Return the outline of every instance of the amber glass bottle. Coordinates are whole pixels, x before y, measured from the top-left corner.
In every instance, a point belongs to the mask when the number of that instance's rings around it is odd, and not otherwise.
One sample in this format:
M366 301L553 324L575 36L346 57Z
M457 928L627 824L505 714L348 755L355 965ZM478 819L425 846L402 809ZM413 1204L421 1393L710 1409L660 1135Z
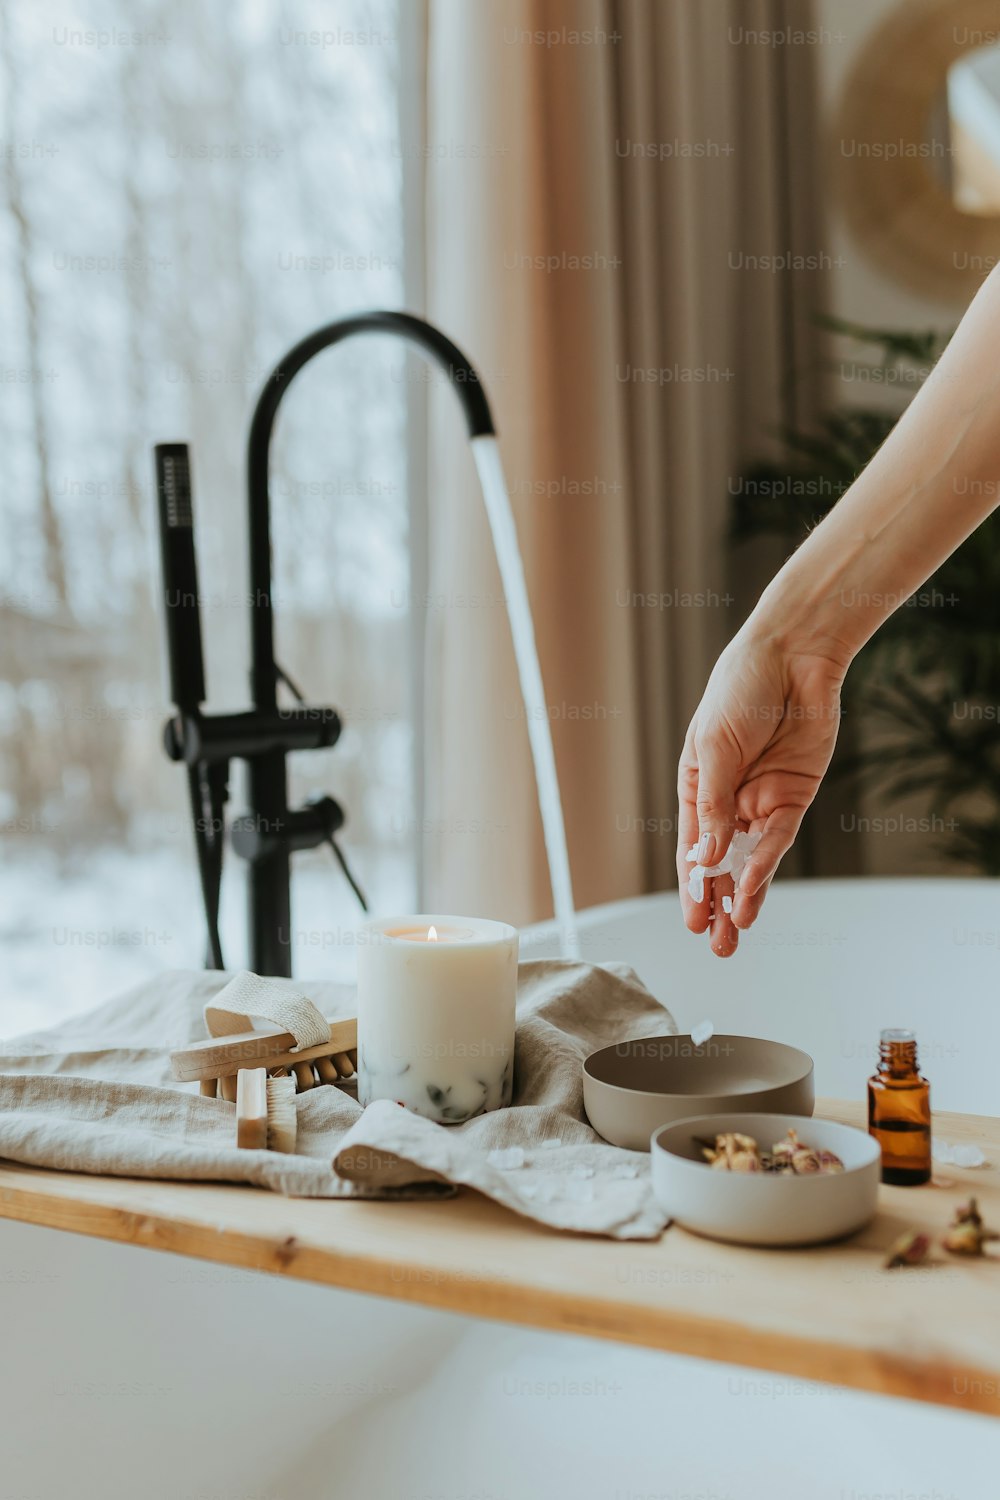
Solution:
M868 1081L869 1132L879 1143L882 1154L882 1182L895 1185L917 1185L929 1182L931 1175L931 1137L930 1084L918 1072L917 1043L912 1031L889 1028L881 1032L878 1070Z

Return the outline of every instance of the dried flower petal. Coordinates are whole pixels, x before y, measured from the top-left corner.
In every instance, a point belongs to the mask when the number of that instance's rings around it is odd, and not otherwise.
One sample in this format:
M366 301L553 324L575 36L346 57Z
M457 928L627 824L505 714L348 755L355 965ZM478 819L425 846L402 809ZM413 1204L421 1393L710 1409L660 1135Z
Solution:
M811 1148L800 1142L794 1128L789 1128L786 1138L776 1143L771 1151L769 1171L792 1171L799 1175L809 1175L819 1173L831 1174L844 1171L843 1163L834 1152L821 1148Z
M763 1167L757 1142L753 1137L737 1132L727 1132L716 1135L714 1146L702 1146L703 1154L714 1169L744 1172L760 1172Z
M951 1253L970 1256L983 1256L983 1240L979 1231L970 1221L948 1229L942 1239L942 1246Z
M717 1145L721 1144L727 1149L733 1147L744 1150L758 1151L757 1141L751 1136L737 1132L733 1132L717 1137Z
M885 1268L896 1268L902 1266L918 1264L925 1259L930 1247L930 1239L928 1235L910 1229L897 1239L890 1248L884 1262Z
M776 1143L772 1149L772 1158L777 1162L786 1162L790 1164L795 1153L799 1148L800 1144L795 1129L790 1127L787 1134L786 1138Z
M786 1138L776 1143L770 1152L762 1151L753 1137L737 1132L718 1133L713 1144L703 1138L694 1138L705 1159L714 1169L744 1172L766 1172L770 1174L792 1174L803 1175L839 1173L844 1171L843 1163L834 1152L821 1148L812 1148L799 1141L794 1129L790 1128Z
M983 1256L985 1243L1000 1239L1000 1235L986 1228L978 1209L977 1199L971 1198L967 1204L956 1208L952 1224L943 1236L942 1243L945 1249L955 1254L970 1256Z

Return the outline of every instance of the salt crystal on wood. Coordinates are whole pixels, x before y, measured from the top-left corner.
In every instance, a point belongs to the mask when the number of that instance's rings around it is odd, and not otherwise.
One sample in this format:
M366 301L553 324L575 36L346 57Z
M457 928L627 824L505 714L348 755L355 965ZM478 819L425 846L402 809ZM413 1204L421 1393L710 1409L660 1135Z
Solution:
M985 1166L985 1158L981 1149L977 1145L966 1144L953 1147L952 1156L953 1163L957 1166L965 1168L972 1168Z

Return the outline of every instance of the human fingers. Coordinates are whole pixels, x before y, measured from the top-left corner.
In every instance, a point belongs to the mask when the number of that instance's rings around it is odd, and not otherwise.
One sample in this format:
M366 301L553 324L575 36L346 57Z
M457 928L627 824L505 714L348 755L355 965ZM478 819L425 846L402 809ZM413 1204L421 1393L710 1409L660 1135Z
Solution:
M727 874L715 878L710 882L712 886L713 914L711 922L711 946L713 953L722 958L730 957L736 952L740 936L731 916L724 909L724 898L733 898L734 888L732 877Z
M736 811L735 802L740 766L738 749L722 730L714 729L696 736L697 778L696 806L698 823L697 862L708 867L717 864L724 858L736 827Z
M744 931L750 928L758 918L770 887L771 880L767 880L752 897L740 889L736 891L733 899L732 920L738 931Z
M698 770L694 752L690 731L679 768L678 781L678 838L676 860L681 907L685 924L690 931L701 934L707 930L712 916L708 890L703 901L695 903L688 890L688 880L692 866L687 859L687 853L698 841L698 817L696 803L698 779Z
M792 846L800 828L805 808L786 806L773 811L767 819L761 840L745 864L741 877L739 890L741 895L752 898L761 893L773 877L783 856Z

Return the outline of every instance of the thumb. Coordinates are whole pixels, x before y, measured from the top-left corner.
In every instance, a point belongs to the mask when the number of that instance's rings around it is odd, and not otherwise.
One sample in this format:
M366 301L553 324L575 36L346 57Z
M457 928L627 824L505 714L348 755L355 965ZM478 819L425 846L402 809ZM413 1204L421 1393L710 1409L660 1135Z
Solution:
M736 826L735 795L739 767L737 753L716 738L696 745L698 765L698 786L696 802L699 830L697 862L708 867L719 863L728 849Z

